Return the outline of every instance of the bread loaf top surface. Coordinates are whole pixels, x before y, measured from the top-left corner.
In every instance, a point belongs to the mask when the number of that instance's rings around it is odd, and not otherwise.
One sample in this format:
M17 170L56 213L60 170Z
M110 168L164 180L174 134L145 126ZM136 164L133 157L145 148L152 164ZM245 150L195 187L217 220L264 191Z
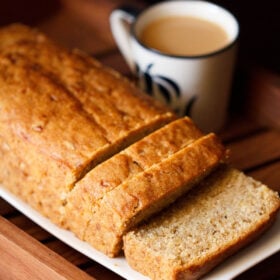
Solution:
M175 115L162 105L137 89L133 84L119 74L79 51L69 51L58 46L38 31L19 24L16 24L0 29L0 72L1 94L0 109L6 113L1 115L4 123L13 130L14 134L29 142L39 150L75 170L82 170L90 164L94 165L152 131L174 119Z
M27 62L23 59L19 58L15 61L6 57L0 56L0 89L1 126L3 127L16 137L32 145L42 153L46 153L51 157L73 168L77 168L94 153L96 153L97 148L102 147L110 143L104 136L101 128L89 118L87 114L83 111L79 103L68 94L66 90L54 81L46 74Z
M22 56L35 66L39 67L46 72L61 85L73 96L80 102L83 108L96 122L99 126L104 128L103 132L110 141L115 141L116 137L126 135L128 130L142 125L142 123L147 123L159 115L172 114L166 107L142 92L132 84L129 80L122 76L117 72L103 65L91 57L78 50L66 50L58 46L51 41L39 32L21 25L12 25L8 27L0 30L0 53L7 55L15 60ZM8 37L7 33L10 34L10 39L3 40Z

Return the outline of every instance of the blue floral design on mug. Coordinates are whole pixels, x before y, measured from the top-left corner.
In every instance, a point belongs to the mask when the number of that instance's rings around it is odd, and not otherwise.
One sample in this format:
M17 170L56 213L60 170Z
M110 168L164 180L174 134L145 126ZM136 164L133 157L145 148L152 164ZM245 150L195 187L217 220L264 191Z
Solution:
M173 80L160 74L152 75L151 70L154 65L153 63L149 63L146 68L143 72L136 63L136 70L139 80L142 89L149 94L159 100L165 104L170 106L175 112L181 115L190 115L192 107L196 98L195 96L190 99L183 108L181 103L182 93L180 88L178 84Z

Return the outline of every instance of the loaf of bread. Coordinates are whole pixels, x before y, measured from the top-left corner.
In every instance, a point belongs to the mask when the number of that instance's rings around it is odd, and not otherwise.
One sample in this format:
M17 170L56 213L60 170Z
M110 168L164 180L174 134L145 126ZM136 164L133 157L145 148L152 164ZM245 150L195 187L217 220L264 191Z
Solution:
M109 159L103 162L86 174L87 175L74 185L75 186L68 195L64 218L64 226L74 232L79 238L83 239L86 226L92 218L92 206L108 192L115 188L126 180L152 166L160 162L165 158L173 154L202 136L202 133L188 117L173 121L162 128L148 135Z
M145 94L140 92L133 84L112 70L105 67L93 59L79 52L65 50L57 46L40 33L23 25L12 25L0 30L0 148L1 161L0 183L14 192L56 223L60 223L66 201L67 194L81 177L96 165L144 136L175 119L175 115L164 107Z
M89 242L96 248L111 256L117 255L120 251L122 243L122 236L129 228L168 204L216 167L225 156L225 149L213 134L201 138L202 134L188 118L175 121L176 116L161 104L138 90L132 83L88 56L77 51L68 51L56 45L39 32L22 25L15 24L0 30L0 153L3 159L0 164L0 183L22 198L57 224L69 228L81 238ZM122 224L118 225L119 219L111 219L112 209L107 205L115 195L121 200L120 208L127 207L125 215L121 216ZM139 200L139 209L135 208L132 191L134 187ZM115 237L111 240L104 238L102 243L99 242L108 227L113 227L106 235ZM174 175L174 184L167 180L169 175ZM111 185L104 189L104 183L111 179ZM103 225L97 233L95 229L99 222ZM116 207L114 218L119 216ZM158 181L151 185L151 179ZM125 176L121 172L129 172ZM128 162L128 168L123 164ZM113 168L115 173L109 173ZM156 131L164 126L163 130ZM89 196L85 195L87 189Z
M198 186L181 199L173 206L164 211L144 225L126 234L124 238L124 248L126 259L133 268L153 279L159 280L178 279L197 279L210 270L224 259L255 239L259 235L272 223L280 206L280 201L277 193L272 191L261 183L232 168L222 167L207 178Z

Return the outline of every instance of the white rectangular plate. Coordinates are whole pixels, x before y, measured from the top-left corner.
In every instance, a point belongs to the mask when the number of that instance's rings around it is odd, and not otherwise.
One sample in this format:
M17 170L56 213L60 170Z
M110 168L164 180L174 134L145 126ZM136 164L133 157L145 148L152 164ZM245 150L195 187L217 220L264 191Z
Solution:
M123 277L127 279L142 280L147 280L148 278L141 275L129 267L124 257L112 258L107 257L93 248L87 243L82 241L77 238L70 232L62 229L53 224L51 221L44 217L24 202L4 188L0 184L0 197L1 197L41 227L71 247ZM209 273L202 279L212 279L219 280L231 279L278 251L280 250L280 215L278 215L277 219L273 226L258 240L238 253L231 257L220 265L210 273Z

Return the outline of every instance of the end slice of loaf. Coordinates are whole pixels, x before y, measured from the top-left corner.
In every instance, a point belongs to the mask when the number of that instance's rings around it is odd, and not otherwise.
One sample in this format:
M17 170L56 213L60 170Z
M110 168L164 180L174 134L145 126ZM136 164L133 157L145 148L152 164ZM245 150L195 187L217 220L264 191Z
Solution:
M93 205L91 212L91 218L85 231L84 239L99 250L112 257L118 255L122 247L122 237L128 230L154 213L160 210L172 202L181 195L186 192L203 178L221 162L225 156L225 149L214 134L209 134L193 142L186 147L158 163L128 179L118 186L107 193Z
M151 220L146 224L126 234L124 238L124 250L127 261L134 269L155 280L188 279L197 279L234 252L253 240L265 230L273 221L280 206L280 201L278 195L267 187L237 170L227 167L223 167L204 180L201 185L180 199L178 203Z
M83 235L86 227L91 218L93 205L99 200L108 192L115 188L126 180L168 157L185 147L197 139L203 136L202 132L197 128L190 118L184 117L168 124L162 128L150 134L109 159L103 162L86 174L86 176L76 183L74 187L68 195L66 199L67 203L65 209L64 222L64 226L74 232L79 238L83 239Z

